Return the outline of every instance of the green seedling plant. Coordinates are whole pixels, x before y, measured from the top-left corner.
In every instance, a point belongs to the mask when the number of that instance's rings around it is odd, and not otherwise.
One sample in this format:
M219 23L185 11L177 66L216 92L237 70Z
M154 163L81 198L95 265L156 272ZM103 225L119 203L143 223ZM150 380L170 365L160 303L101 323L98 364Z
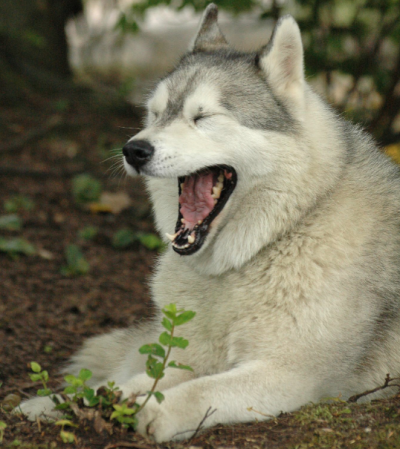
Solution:
M4 430L5 430L7 426L5 422L1 421L0 422L0 443L2 443L4 435Z
M56 422L55 421L55 425L61 426L60 436L63 442L66 443L72 443L76 442L76 437L74 433L72 432L65 431L64 428L65 426L74 427L78 427L78 426L69 420L65 419L63 419Z
M6 238L0 237L0 252L3 252L13 259L15 259L21 254L28 256L35 255L36 251L35 247L29 242L25 239L21 237L11 238Z
M152 233L135 232L127 228L123 228L118 231L113 235L112 240L112 246L116 249L124 249L132 245L133 243L138 242L147 249L152 250L163 250L166 246L162 240L156 235Z
M49 376L47 371L46 370L42 370L41 366L36 362L32 362L31 361L30 366L33 372L29 374L30 379L34 382L40 381L42 383L43 387L42 389L37 390L37 395L40 396L48 396L52 394L52 391L48 388L47 383L49 379Z
M38 396L51 396L57 410L72 411L72 402L78 403L78 407L82 407L83 404L88 407L100 406L106 417L119 423L126 428L135 429L137 424L136 416L145 406L153 395L159 404L164 400L164 396L157 388L158 382L164 377L166 368L173 368L193 371L192 367L169 360L173 348L185 349L189 344L188 340L175 334L176 327L184 324L195 318L196 312L177 309L176 304L172 303L161 309L164 316L161 323L166 330L160 334L158 343L146 344L139 348L140 354L147 354L146 369L147 375L154 380L152 387L148 392L143 404L131 403L128 398L117 404L121 393L114 382L108 382L106 387L101 387L96 391L87 385L92 376L92 371L82 368L77 376L69 374L63 377L67 384L63 392L68 397L66 401L61 403L48 387L47 383L49 379L48 372L43 370L37 362L30 362L33 373L29 375L32 381L42 381L43 388L37 391ZM59 435L65 443L70 443L76 441L75 434L64 430L64 426L75 425L66 418L55 423L63 427Z
M159 380L163 378L167 367L193 371L190 366L181 364L174 361L168 362L172 348L176 348L185 349L190 342L182 337L174 336L175 328L188 322L193 319L196 313L192 311L186 311L183 309L178 310L175 303L166 306L162 310L164 317L162 321L162 326L167 330L160 334L159 341L160 344L156 343L144 345L138 349L141 354L148 354L148 358L146 362L146 371L147 375L155 380L153 385L146 399L136 412L140 412L153 395L160 404L164 399L164 395L156 389Z
M72 194L77 204L83 204L92 202L97 201L100 197L102 190L102 183L92 176L88 174L81 174L76 176L72 180Z
M87 226L82 229L78 231L78 238L82 239L80 240L90 241L94 239L98 233L98 228L94 226Z
M65 252L65 257L67 262L66 266L62 267L61 272L64 276L76 276L83 275L87 274L90 268L90 265L85 258L81 250L76 244L71 244L66 247Z

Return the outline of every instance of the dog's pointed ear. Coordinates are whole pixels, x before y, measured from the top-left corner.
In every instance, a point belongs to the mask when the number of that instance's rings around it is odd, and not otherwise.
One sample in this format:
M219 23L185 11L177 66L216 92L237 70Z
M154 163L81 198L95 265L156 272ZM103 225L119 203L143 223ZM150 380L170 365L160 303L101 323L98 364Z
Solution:
M278 95L286 97L298 103L303 104L304 86L305 80L304 75L303 48L300 31L297 23L291 15L285 15L278 20L269 43L260 52L257 57L257 62L262 71L264 72L268 82Z
M218 9L215 4L211 3L207 7L203 14L197 34L189 48L190 52L210 51L225 47L228 47L228 43L220 29L217 21L218 17Z

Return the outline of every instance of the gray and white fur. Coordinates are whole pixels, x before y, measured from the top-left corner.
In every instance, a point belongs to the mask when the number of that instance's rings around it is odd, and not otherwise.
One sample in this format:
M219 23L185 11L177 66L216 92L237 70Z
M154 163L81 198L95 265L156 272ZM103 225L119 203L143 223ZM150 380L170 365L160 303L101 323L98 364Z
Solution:
M237 173L237 185L221 213L213 221L203 247L191 256L180 256L171 247L160 257L152 284L152 295L158 310L172 302L198 315L178 331L191 342L186 350L176 349L171 356L178 362L193 366L194 372L169 369L158 385L166 399L159 405L153 397L139 415L138 431L160 442L190 437L210 407L216 409L203 426L253 421L297 409L305 404L339 396L343 399L382 384L387 372L393 377L400 376L400 179L398 167L379 151L369 136L341 118L305 83L302 42L298 25L290 15L279 19L269 44L256 53L241 53L230 48L217 23L217 7L212 4L206 9L196 38L174 71L161 80L148 102L148 116L145 128L130 141L147 141L155 151L140 170L146 178L161 236L175 231L178 207L177 178L220 164L234 167ZM101 386L111 379L121 386L124 397L147 392L153 382L145 373L145 357L138 354L140 345L156 341L162 329L160 312L154 320L137 327L89 339L65 371L76 374L83 367L94 371L93 385ZM23 403L22 410L31 417L51 413L52 403L45 397ZM124 158L126 170L134 176L137 171ZM394 392L389 389L376 393L373 398Z

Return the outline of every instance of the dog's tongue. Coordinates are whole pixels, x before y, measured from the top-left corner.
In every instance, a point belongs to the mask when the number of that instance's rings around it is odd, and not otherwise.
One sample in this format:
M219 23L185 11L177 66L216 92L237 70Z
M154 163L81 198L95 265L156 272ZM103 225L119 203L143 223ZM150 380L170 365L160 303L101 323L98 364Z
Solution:
M185 228L191 229L197 224L199 220L202 220L209 215L214 206L214 199L211 195L213 186L213 175L211 172L206 174L197 174L185 178L183 189L179 198L180 207L180 211L185 221Z

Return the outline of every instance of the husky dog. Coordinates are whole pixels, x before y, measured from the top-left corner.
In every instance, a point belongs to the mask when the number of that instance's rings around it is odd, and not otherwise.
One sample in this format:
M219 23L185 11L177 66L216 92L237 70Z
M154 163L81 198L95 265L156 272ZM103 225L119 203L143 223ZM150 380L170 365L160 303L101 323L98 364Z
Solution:
M153 397L139 414L138 431L160 442L191 437L210 407L216 410L203 425L245 422L294 410L309 402L337 396L346 397L381 385L387 373L393 377L400 376L400 177L398 168L376 148L370 137L337 116L311 89L304 79L303 50L299 28L292 16L281 17L268 44L256 53L241 53L230 48L217 23L217 7L211 3L205 11L195 40L174 71L161 80L148 102L147 126L123 147L126 172L145 175L159 231L170 241L168 250L161 256L151 287L158 310L173 301L180 308L197 312L196 317L181 329L190 344L186 350L174 349L173 359L191 366L195 371L168 370L158 386L166 398L160 405ZM92 384L97 387L113 379L121 388L124 397L147 392L153 381L145 373L145 357L137 352L141 345L155 341L162 330L160 312L152 322L90 339L65 370L77 374L82 367L94 372ZM31 417L51 413L52 403L45 397L23 403L22 410ZM375 394L373 398L391 393L387 390Z

